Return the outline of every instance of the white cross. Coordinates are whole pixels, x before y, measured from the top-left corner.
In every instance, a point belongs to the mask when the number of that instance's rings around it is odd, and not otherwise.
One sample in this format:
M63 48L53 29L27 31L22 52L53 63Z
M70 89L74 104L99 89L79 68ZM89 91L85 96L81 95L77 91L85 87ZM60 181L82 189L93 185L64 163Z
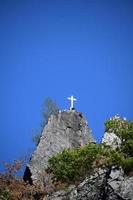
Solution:
M71 111L74 107L74 101L77 101L77 99L72 96L67 98L70 100L71 100L71 105L70 109Z

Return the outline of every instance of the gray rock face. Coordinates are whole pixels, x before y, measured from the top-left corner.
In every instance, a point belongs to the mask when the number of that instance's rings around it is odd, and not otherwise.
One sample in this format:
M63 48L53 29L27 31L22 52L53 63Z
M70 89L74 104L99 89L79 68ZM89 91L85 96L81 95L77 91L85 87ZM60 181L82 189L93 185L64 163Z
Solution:
M105 143L108 147L109 145L112 149L116 149L116 148L121 146L121 142L122 143L120 139L115 133L111 132L106 132L105 131L104 136L102 140L102 143Z
M46 181L45 171L48 166L48 159L57 153L63 151L64 148L71 148L81 146L94 141L92 137L91 129L88 128L87 122L82 113L80 113L74 110L70 110L66 111L60 112L59 113L58 115L52 115L49 119L47 124L44 129L38 145L36 149L33 154L28 166L27 167L24 176L24 180L27 181L36 183L42 185L44 185Z
M133 177L124 177L123 174L123 170L115 167L111 169L107 168L99 169L95 172L95 174L88 178L87 178L77 186L73 185L69 186L70 187L66 190L61 190L56 192L52 194L50 194L44 197L44 200L133 200Z

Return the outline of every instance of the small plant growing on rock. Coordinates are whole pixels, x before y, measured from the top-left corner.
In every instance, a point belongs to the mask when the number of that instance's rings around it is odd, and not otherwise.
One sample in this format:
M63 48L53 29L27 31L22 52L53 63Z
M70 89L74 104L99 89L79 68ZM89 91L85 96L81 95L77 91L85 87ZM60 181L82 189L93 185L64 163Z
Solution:
M106 121L105 124L105 130L106 132L110 132L110 131L114 133L120 138L122 142L120 150L128 156L133 157L133 121L125 120L123 118L117 117L115 117L111 119Z

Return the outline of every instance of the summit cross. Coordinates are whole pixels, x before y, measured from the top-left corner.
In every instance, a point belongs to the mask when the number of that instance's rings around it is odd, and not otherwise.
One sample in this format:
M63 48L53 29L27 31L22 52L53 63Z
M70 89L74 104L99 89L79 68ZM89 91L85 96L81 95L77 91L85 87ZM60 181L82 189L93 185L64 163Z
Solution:
M71 105L70 109L71 111L74 107L74 101L77 101L77 99L72 96L67 98L71 101Z

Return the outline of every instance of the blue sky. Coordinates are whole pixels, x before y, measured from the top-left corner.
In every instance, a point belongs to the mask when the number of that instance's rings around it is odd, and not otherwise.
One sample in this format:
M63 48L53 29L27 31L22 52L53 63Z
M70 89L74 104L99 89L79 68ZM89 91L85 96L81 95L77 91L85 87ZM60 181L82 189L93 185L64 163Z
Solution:
M133 108L132 110L133 94L132 90L133 84L133 0L48 0L0 0L0 97L0 110L1 114L0 119L0 136L1 140L0 145L0 160L9 161L31 153L31 150L34 146L31 140L33 134L36 133L40 126L42 118L41 113L42 105L46 97L51 97L58 103L62 110L69 108L68 96L73 95L78 99L75 106L77 110L84 113L97 141L100 141L104 131L104 121L117 113L130 119L133 119Z

